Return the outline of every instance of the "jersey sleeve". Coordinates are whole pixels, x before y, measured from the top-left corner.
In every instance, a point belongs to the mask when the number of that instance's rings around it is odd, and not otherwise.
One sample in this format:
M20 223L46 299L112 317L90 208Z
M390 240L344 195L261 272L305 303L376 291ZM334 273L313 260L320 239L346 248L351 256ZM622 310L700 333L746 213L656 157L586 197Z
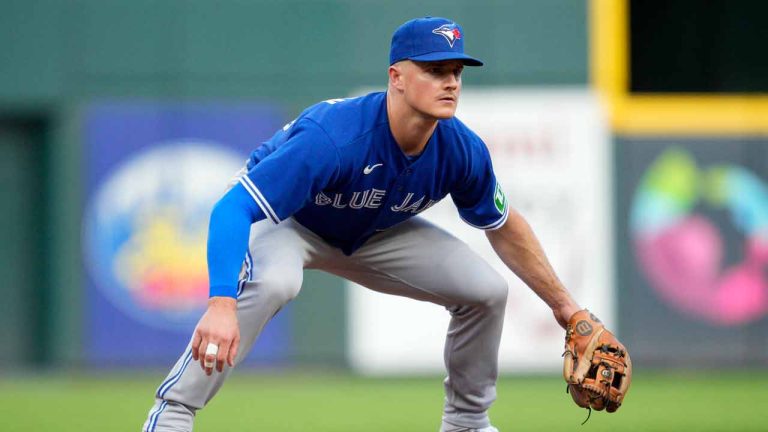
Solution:
M285 142L253 166L239 180L268 219L275 224L289 217L304 206L312 198L336 178L340 169L340 160L337 148L322 128L312 120L304 119L290 126L290 133Z
M298 120L293 120L277 131L275 133L271 138L264 142L253 151L246 162L246 168L249 170L276 150L281 145L285 143L290 138L292 131L293 133L292 126Z
M480 143L478 149L469 155L466 169L467 174L461 183L451 192L451 196L458 209L460 217L467 223L473 227L485 230L492 230L500 228L507 220L509 213L508 202L494 173L490 156L484 144Z
M210 288L209 292L211 297L216 296L236 297L238 292L238 276L244 257L247 252L249 232L251 224L265 218L265 216L240 184L236 184L219 200L212 210L209 225L207 249L207 257Z

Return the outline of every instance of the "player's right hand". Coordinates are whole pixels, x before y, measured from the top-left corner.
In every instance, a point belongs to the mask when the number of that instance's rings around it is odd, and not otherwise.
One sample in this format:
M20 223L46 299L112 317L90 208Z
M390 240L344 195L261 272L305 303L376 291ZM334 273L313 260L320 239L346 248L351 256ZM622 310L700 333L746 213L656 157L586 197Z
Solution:
M218 372L222 372L225 362L233 368L240 340L237 312L236 299L228 297L213 297L209 299L207 310L200 320L195 330L192 342L192 352L194 360L199 362L206 374L210 376L214 367L205 367L206 360L211 366L215 361L215 367ZM209 353L206 359L206 351L209 344L218 345L218 351L215 357Z

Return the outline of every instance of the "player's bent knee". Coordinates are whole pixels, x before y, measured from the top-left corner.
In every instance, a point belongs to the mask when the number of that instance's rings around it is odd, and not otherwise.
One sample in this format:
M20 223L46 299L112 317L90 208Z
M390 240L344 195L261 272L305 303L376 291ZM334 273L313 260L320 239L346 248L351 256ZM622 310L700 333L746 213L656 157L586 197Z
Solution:
M497 285L494 285L493 292L491 296L490 303L492 305L506 305L508 294L508 286L507 282L503 278L499 278Z
M483 300L483 304L487 307L492 308L497 307L504 308L507 302L508 290L508 282L498 273L494 271L488 273L484 281L483 293L485 293L485 297Z
M265 300L275 303L281 306L288 303L297 296L300 290L302 282L301 273L298 276L287 273L280 274L276 272L271 272L262 275L259 279L258 287L259 293Z
M464 282L456 290L462 293L460 302L459 304L467 306L478 307L484 309L504 309L506 304L508 292L508 283L499 273L489 268L488 271L478 271L474 272L471 279Z

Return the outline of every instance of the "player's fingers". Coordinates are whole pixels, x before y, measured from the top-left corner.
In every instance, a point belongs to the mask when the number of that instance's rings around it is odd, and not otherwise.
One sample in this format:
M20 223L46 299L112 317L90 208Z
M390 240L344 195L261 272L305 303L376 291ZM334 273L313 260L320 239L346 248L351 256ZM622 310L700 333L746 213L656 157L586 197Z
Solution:
M230 341L224 341L220 344L216 359L216 369L218 372L222 372L229 350L230 346Z
M209 340L206 346L203 356L204 357L203 368L206 374L210 376L216 364L216 359L218 354L219 348L218 343L213 341L214 340Z
M204 370L205 368L205 351L208 344L208 339L204 337L203 337L200 344L199 344L198 348L195 352L198 360L202 369Z
M191 348L192 352L193 358L196 362L199 359L198 352L202 339L202 337L198 329L196 328L193 336Z
M227 360L230 367L234 367L235 361L236 356L238 351L240 339L239 336L236 336L231 345L229 351L228 359Z

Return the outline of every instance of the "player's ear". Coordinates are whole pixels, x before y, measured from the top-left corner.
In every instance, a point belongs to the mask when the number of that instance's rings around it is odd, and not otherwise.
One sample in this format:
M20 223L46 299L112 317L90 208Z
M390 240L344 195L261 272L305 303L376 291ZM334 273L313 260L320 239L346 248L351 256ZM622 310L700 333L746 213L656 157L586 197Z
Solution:
M402 63L395 63L389 67L388 72L390 84L395 88L399 90L403 90L403 72Z

